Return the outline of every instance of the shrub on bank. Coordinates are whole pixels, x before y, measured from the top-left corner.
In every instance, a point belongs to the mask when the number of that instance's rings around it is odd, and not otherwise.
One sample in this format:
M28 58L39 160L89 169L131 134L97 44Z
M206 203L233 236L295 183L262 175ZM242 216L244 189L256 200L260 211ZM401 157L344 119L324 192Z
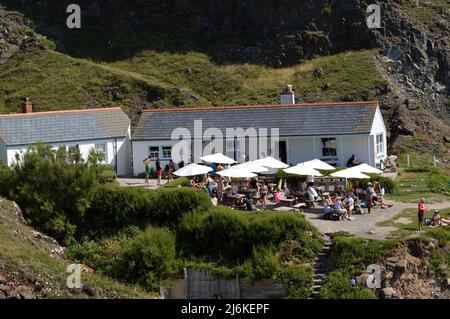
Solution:
M164 281L168 280L171 276L177 272L177 268L175 244L175 238L174 234L167 230L153 227L148 227L145 231L135 237L125 246L124 251L121 257L121 262L119 266L119 270L127 281L132 283L136 283L149 290L158 291L160 284Z
M211 201L206 193L192 188L187 188L161 189L150 191L142 188L124 187L113 185L102 185L95 188L90 206L85 215L83 233L111 234L116 232L127 226L134 225L142 228L148 225L167 227L172 229L176 228L184 214L196 210L203 211L208 209L211 205Z
M340 270L344 273L354 276L359 275L366 265L374 262L387 251L396 247L399 245L399 241L381 241L369 240L361 238L351 237L339 236L334 238L333 239L333 250L335 254L335 268Z
M70 247L68 251L69 257L73 260L84 263L91 267L97 272L130 283L136 283L147 290L154 291L158 291L160 284L173 276L178 270L178 264L176 259L175 242L175 235L171 232L165 229L157 228L151 226L142 231L132 227L109 238L104 239L98 242L89 241L79 245Z
M177 230L177 242L185 255L197 255L225 261L237 261L251 257L253 246L266 245L272 245L276 248L285 240L298 240L306 258L311 258L320 248L320 242L316 237L316 230L299 214L291 213L269 212L245 213L231 210L227 208L217 207L203 214L191 214L185 215Z
M304 299L308 298L310 294L310 290L313 283L313 270L311 267L297 266L290 266L280 269L275 278L278 282L282 283L288 292L287 298L292 299Z
M350 276L347 275L339 271L335 271L330 273L329 273L328 277L319 294L319 299L376 299L376 295L370 290L359 285L353 287L350 282Z

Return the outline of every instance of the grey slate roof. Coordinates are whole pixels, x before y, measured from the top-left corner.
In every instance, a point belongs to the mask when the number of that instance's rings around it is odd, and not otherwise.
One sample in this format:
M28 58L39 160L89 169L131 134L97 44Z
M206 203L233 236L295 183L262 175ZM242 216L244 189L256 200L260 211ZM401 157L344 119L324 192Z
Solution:
M270 128L279 128L279 136L290 136L333 135L370 133L378 102L343 103L283 105L228 107L217 107L185 109L161 109L144 112L133 136L133 140L170 140L172 131L176 128L187 128L193 137L194 120L202 120L202 127L203 131L211 127L219 128L225 136L227 128L267 128L270 135Z
M0 115L0 138L8 145L23 145L34 144L39 141L46 143L77 141L95 139L102 139L118 137L126 137L130 123L128 116L119 108L105 108L103 109L98 109L52 112L46 112L26 114L16 114Z

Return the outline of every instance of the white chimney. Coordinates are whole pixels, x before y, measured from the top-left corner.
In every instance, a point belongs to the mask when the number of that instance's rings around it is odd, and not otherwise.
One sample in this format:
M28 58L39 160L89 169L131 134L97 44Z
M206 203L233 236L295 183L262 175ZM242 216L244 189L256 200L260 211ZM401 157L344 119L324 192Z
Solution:
M295 104L295 95L292 88L292 85L287 85L287 86L283 91L280 97L280 104Z

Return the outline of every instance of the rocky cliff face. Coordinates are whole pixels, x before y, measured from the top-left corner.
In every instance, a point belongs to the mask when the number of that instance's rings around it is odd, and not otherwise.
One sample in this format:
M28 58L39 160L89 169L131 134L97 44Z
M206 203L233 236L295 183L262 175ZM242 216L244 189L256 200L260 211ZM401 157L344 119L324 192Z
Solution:
M39 36L33 31L31 22L26 20L22 16L5 11L0 8L0 65L5 62L15 53L20 50L28 50L41 47Z

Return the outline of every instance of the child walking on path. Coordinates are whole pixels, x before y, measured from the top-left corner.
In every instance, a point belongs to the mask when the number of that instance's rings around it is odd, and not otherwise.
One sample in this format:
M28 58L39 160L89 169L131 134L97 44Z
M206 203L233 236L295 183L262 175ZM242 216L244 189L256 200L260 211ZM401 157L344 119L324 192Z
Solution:
M421 198L418 204L418 225L419 231L425 230L423 228L423 221L425 210L425 203L424 205L425 199L423 198Z

